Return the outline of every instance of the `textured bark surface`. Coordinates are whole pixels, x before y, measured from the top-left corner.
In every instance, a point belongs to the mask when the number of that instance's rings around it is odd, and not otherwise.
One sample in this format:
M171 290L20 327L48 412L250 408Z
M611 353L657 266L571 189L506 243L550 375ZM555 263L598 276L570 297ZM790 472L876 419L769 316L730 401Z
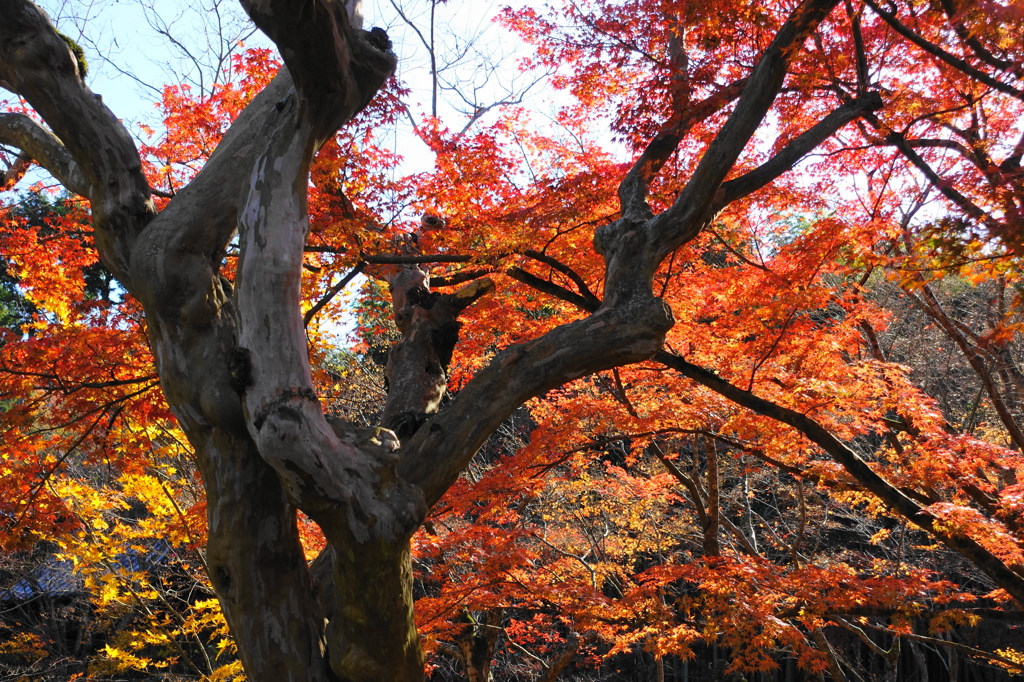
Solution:
M149 336L168 402L195 448L209 500L209 571L252 681L423 680L423 656L413 623L409 539L428 508L448 490L483 442L525 401L586 374L656 357L673 322L669 307L652 293L653 274L666 256L698 234L727 203L770 183L843 124L882 105L876 94L846 104L794 141L761 167L724 182L779 92L792 58L838 0L805 0L796 8L751 74L702 107L714 111L734 102L733 110L674 204L656 217L647 202L647 184L683 138L688 119L677 111L620 185L622 218L597 230L594 246L607 262L603 301L572 294L589 316L501 351L444 406L448 363L458 342L459 314L495 287L489 279L478 280L449 295L430 293L426 271L412 267L387 271L401 341L390 354L387 372L390 389L381 429L354 429L326 418L312 385L299 299L302 254L308 229L306 198L309 165L319 145L367 104L395 67L395 57L350 24L344 4L325 0L242 0L247 13L280 48L286 67L236 120L203 170L157 215L133 140L118 120L82 82L68 47L30 0L0 0L0 85L24 97L45 121L45 127L21 115L0 115L0 142L23 150L91 204L96 241L102 260L145 309ZM322 526L330 549L309 569L297 539L296 508ZM226 245L237 231L242 249L234 285L219 273ZM878 495L912 516L920 510L912 501L897 497L880 482ZM989 574L1013 582L1005 566L989 562ZM793 414L775 417L792 424Z
M323 3L313 15L295 12L288 2L275 9L281 14L303 18L281 28L274 39L305 45L306 36L321 33L315 45L327 53L283 50L289 64L303 69L301 82L316 93L307 98L286 69L238 118L203 171L156 216L136 148L120 122L81 81L71 53L38 8L24 0L3 0L0 11L0 84L24 97L44 119L47 129L18 114L0 119L0 140L24 150L69 188L91 201L97 245L104 263L145 308L150 339L166 397L196 451L208 496L210 577L222 603L249 677L254 680L422 679L422 661L412 621L407 539L423 511L418 492L380 504L388 478L376 472L380 461L395 469L394 442L389 449L380 438L354 444L335 438L314 401L308 431L315 432L314 447L327 443L331 451L318 453L333 462L353 460L355 474L327 488L335 497L358 501L368 509L410 509L399 530L357 509L363 530L357 539L349 530L352 507L336 513L325 523L365 565L337 573L354 584L338 597L357 601L355 609L376 614L385 607L401 626L389 628L399 646L411 652L401 674L361 676L368 663L356 656L340 621L325 629L324 614L352 614L319 599L297 538L295 506L324 497L294 484L296 472L309 463L309 452L298 446L282 453L264 443L264 452L250 433L260 408L245 411L241 396L250 381L239 382L239 366L251 363L258 381L247 404L261 404L267 394L293 387L303 396L308 369L304 343L269 347L265 337L253 352L240 349L239 337L258 338L255 308L271 306L274 325L284 336L301 327L297 298L283 304L250 287L236 307L234 287L218 273L226 244L241 223L275 242L291 242L301 252L304 237L306 168L318 144L367 103L394 67L394 57L371 46L364 33L351 31L334 3ZM278 263L258 259L259 249L247 247L249 281L287 277ZM290 178L278 173L274 186L259 182L259 163L274 165L278 153L288 158ZM274 211L269 222L238 222L245 208ZM369 573L387 594L363 602ZM378 579L383 564L393 568L390 582ZM273 138L283 123L300 131ZM245 202L239 203L239 187L251 186ZM269 365L282 372L258 372ZM291 456L298 464L281 464Z

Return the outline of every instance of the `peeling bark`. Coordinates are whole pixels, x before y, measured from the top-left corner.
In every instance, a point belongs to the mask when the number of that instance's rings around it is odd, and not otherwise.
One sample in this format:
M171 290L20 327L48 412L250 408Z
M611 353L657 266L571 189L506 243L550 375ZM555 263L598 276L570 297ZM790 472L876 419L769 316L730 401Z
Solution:
M119 121L82 82L73 56L39 9L28 0L0 0L0 85L22 95L40 115L49 129L15 115L0 115L0 142L18 147L91 202L100 258L145 308L148 332L166 399L196 451L208 498L210 574L250 679L255 681L423 680L423 658L413 623L409 539L428 509L450 487L483 442L525 401L579 377L656 356L673 321L670 309L652 291L653 274L667 254L698 234L722 203L771 182L839 126L877 105L877 98L858 99L797 140L773 163L722 186L736 159L775 99L793 56L837 0L803 0L751 75L705 107L712 111L739 97L733 112L672 209L653 217L646 203L647 185L674 147L685 123L676 111L658 143L621 185L625 217L597 231L594 244L607 263L603 300L576 294L590 316L503 350L442 408L449 362L458 339L460 313L495 288L489 279L476 280L452 294L431 293L426 272L412 267L388 272L401 341L388 358L389 395L381 429L358 430L325 417L312 385L299 297L302 256L308 229L306 198L309 164L319 145L367 104L396 66L385 40L352 26L343 3L320 0L242 0L251 18L280 48L286 66L237 118L202 171L157 216L135 145ZM330 547L309 570L299 544L295 518L299 507L323 528ZM227 244L237 230L242 249L234 286L218 271Z
M286 70L238 117L204 170L156 217L136 149L120 123L80 81L71 55L39 9L24 0L5 0L0 6L0 81L27 99L46 121L52 133L24 117L8 115L0 122L0 138L30 154L67 186L90 199L100 255L124 286L143 303L164 394L196 450L207 493L210 534L207 553L210 573L251 680L352 680L343 662L353 657L327 651L353 648L334 634L344 624L338 617L325 633L324 618L298 539L294 503L306 503L308 495L296 495L267 462L250 433L239 392L245 392L252 377L239 375L240 358L258 364L267 357L239 351L238 318L232 286L217 272L224 247L237 227L239 187L260 163L274 163L261 133L283 118L277 104L296 88ZM271 202L279 213L284 204L304 211L306 170L317 140L364 106L394 66L394 58L373 48L362 34L351 35L355 56L348 55L343 18L335 46L348 89L323 101L331 113L306 115L302 148L292 155L291 178L280 177ZM393 566L390 591L406 611L405 630L411 630L411 599L406 539L423 511L416 491L409 500L396 500L392 506L416 511L399 532L378 523L380 535L403 536L390 543L381 561ZM332 446L355 457L376 484L387 484L371 467L377 461L395 457L387 448L366 446L364 451L335 439ZM406 679L422 679L422 662L415 633L403 632L400 640L413 654ZM370 557L354 585L380 582L380 565ZM301 376L309 361L292 344L291 371ZM351 499L373 495L357 484L345 492ZM372 601L356 607L370 613L383 606Z
M394 429L401 439L411 437L427 418L437 411L447 388L447 372L461 327L457 319L460 313L478 299L494 290L494 283L488 278L483 278L466 285L453 294L439 295L428 292L425 273L417 269L404 269L388 278L392 291L396 323L403 335L402 341L390 350L387 365L388 397L381 420L383 425Z

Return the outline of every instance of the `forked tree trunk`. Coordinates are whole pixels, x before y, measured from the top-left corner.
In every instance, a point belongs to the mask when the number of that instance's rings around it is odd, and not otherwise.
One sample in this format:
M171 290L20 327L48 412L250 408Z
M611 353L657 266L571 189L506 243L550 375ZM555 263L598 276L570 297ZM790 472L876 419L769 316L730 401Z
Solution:
M497 643L502 632L501 625L504 613L500 608L477 613L477 615L467 614L470 624L466 631L456 642L458 657L468 682L492 682L491 668Z
M409 539L428 509L450 488L481 444L525 401L584 375L655 357L674 321L667 305L651 290L654 273L668 255L697 236L725 206L776 179L840 126L882 105L878 95L866 95L844 105L799 136L763 166L724 181L771 107L801 46L839 0L802 0L742 84L742 94L675 202L655 216L648 201L648 187L685 135L682 112L674 112L620 184L621 218L598 229L593 244L605 260L604 301L581 298L590 315L499 352L440 410L460 312L494 288L484 279L442 297L428 291L421 272L400 269L388 275L403 340L391 357L386 425L397 430L353 428L327 420L312 386L299 301L309 164L318 146L367 104L396 66L383 34L352 29L342 4L328 0L242 0L248 14L279 48L286 67L235 121L202 171L157 215L133 140L120 122L83 83L75 60L46 17L30 0L0 0L0 85L25 98L50 128L22 114L0 114L0 141L26 151L69 189L90 199L96 245L104 263L142 306L164 394L196 452L208 498L210 575L252 682L411 682L423 679L422 654L413 622ZM661 361L745 404L800 429L852 471L862 464L804 418L768 404L671 355ZM982 547L946 536L943 540L976 563L1017 599L1024 595L1021 579ZM299 507L322 527L331 549L308 569L295 526ZM859 474L882 499L909 518L920 512L867 469ZM242 247L235 287L219 273L226 247L237 231ZM708 553L716 552L717 531L709 532Z

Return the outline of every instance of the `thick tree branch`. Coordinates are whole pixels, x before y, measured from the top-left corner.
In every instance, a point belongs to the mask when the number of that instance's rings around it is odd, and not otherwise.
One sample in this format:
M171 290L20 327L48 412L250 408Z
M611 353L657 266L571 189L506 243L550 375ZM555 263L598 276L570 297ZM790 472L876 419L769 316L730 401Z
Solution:
M77 164L82 176L75 189L91 201L96 244L104 263L122 283L128 284L130 275L130 250L137 236L155 213L148 184L141 170L141 162L133 140L120 122L82 82L77 63L66 43L54 30L44 12L28 0L0 0L0 81L28 101L44 120Z
M650 183L675 151L682 140L693 126L716 113L740 96L749 79L744 78L729 84L713 95L684 109L681 102L677 103L669 119L665 122L623 179L618 189L618 193L623 215L635 220L643 220L652 216L647 200Z
M421 487L428 505L434 504L455 480L482 443L519 406L531 398L581 376L648 358L661 346L664 334L673 322L665 304L651 297L644 309L636 299L631 306L621 310L605 308L584 320L560 326L535 340L511 346L500 352L445 406L405 444L400 471L404 479Z
M413 278L402 276L410 271L406 269L388 278L394 303L396 324L404 337L389 353L386 374L388 382L388 397L381 418L382 425L395 430L400 439L406 439L414 433L428 416L436 412L447 388L448 369L461 327L459 314L482 297L494 291L494 283L488 278L477 279L452 294L438 294L427 291L425 274L418 270Z
M804 0L789 17L753 70L734 110L707 149L689 181L671 208L658 216L651 222L651 228L657 235L658 261L700 232L712 215L716 196L722 183L769 110L783 84L790 64L799 51L804 41L831 12L839 0Z
M645 211L626 211L619 221L599 227L595 232L594 247L605 258L606 268L603 309L647 308L653 298L652 283L657 266L673 251L700 233L714 216L715 200L721 185L749 140L760 125L782 87L789 66L805 40L835 6L839 0L804 0L792 13L753 70L733 111L704 154L695 171L671 208L651 219ZM646 191L626 189L626 201L633 201ZM647 171L638 171L638 177Z
M167 400L197 452L207 494L210 527L208 551L210 574L247 669L267 680L326 680L330 677L322 651L324 624L315 602L295 523L295 513L283 493L276 474L262 461L246 431L240 401L227 367L237 341L230 285L216 272L224 243L234 229L239 189L260 142L251 123L267 116L291 85L287 77L279 78L247 107L203 171L156 220L138 154L129 135L110 111L81 82L67 45L51 28L42 12L26 0L0 0L0 80L27 99L61 140L82 173L84 194L92 203L92 222L101 259L146 308L148 331ZM279 635L287 630L290 641L286 652Z
M790 170L805 156L846 124L860 117L866 113L880 109L883 105L881 97L878 93L870 93L838 108L812 127L792 140L767 162L747 173L722 184L720 191L720 198L717 197L712 210L716 213L730 203L759 189Z
M277 46L288 69L293 75L301 103L300 114L310 123L315 147L336 131L339 126L367 104L396 66L396 59L388 50L390 44L383 32L372 34L351 27L346 4L327 0L242 0L242 5L254 22Z
M238 347L233 351L242 369L232 387L242 394L246 424L262 458L273 467L290 501L316 521L337 551L333 565L334 602L326 604L326 661L339 679L422 679L424 660L412 617L411 568L408 540L426 512L420 491L397 476L397 438L382 428L365 442L352 442L328 423L313 387L300 304L302 263L308 228L309 165L319 144L366 105L394 69L395 61L385 45L351 29L343 5L325 0L256 0L243 3L257 25L277 43L296 88L276 103L257 139L261 141L242 191L238 219L240 250L235 296L238 306Z
M854 11L851 0L845 0L845 8L850 19L856 65L857 81L857 93L860 97L867 93L870 82L864 39L861 23L863 8L859 7Z
M260 134L279 113L277 107L294 87L287 69L283 70L252 100L232 124L203 168L190 183L176 193L174 198L145 230L132 254L132 270L138 283L133 292L152 312L159 310L162 318L173 319L185 312L200 324L203 317L215 314L212 305L213 288L219 285L218 273L225 246L236 232L240 188L251 173L254 160L262 148Z
M18 113L0 113L0 144L9 145L20 149L45 169L70 191L83 196L87 194L88 188L77 163L57 137L26 115Z
M376 489L376 482L388 487L397 482L380 468L389 466L388 460L376 462L336 438L328 426L315 394L307 356L307 345L300 310L300 273L308 221L305 185L316 139L312 124L301 118L296 100L292 96L261 136L266 147L256 159L239 222L241 253L238 264L237 293L240 320L239 343L251 356L251 382L244 395L250 432L265 459L276 469L292 501L319 522L323 514L341 514L358 543L367 541L371 536L393 541L411 533L423 512L413 495Z

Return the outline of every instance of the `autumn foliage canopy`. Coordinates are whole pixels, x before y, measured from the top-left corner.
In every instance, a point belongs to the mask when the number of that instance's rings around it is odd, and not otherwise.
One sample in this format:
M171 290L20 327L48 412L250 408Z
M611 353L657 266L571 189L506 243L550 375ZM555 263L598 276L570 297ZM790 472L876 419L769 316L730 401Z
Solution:
M660 661L692 660L711 645L730 672L770 672L789 662L808 674L844 679L873 657L889 668L901 657L932 650L949 664L1024 672L1024 5L993 0L590 0L505 9L495 21L531 48L522 72L546 74L555 113L506 103L462 119L415 118L413 132L433 154L433 169L407 174L393 131L410 117L408 85L394 76L341 127L308 144L319 150L289 190L307 194L308 233L294 274L300 296L294 323L307 345L313 395L291 388L262 388L249 259L264 230L244 206L215 216L231 226L192 250L211 265L210 301L238 299L238 341L218 348L234 392L190 391L168 367L206 343L189 285L177 299L141 286L139 236L128 262L94 179L60 165L62 141L80 168L90 161L67 138L70 124L52 121L24 66L0 45L0 85L11 91L0 114L0 596L9 607L14 586L41 566L67 566L80 592L88 595L92 648L82 654L55 640L25 616L1 623L0 659L30 671L47 661L86 657L91 675L171 669L196 679L254 678L261 650L243 624L260 616L231 600L230 551L211 524L222 523L225 399L243 414L296 545L292 578L324 604L330 637L346 595L324 590L335 561L334 575L357 581L366 541L357 523L336 521L326 488L308 496L305 479L266 455L271 405L292 399L320 405L339 440L396 451L387 501L422 489L420 513L398 506L395 519L366 525L411 554L415 622L430 669L440 676L453 665L473 681L504 665L501 679L552 679L565 671L610 670L632 652ZM280 84L281 57L264 48L238 51L229 78L202 93L168 85L159 104L164 126L135 132L154 227L176 204L193 201L221 142ZM297 93L302 121L303 65L259 9L264 3L242 3L280 48L296 88L274 91L279 113ZM431 387L402 364L429 337ZM391 518L367 502L352 518ZM0 1L0 19L26 0ZM327 655L337 678L355 674ZM35 163L59 182L27 173Z

